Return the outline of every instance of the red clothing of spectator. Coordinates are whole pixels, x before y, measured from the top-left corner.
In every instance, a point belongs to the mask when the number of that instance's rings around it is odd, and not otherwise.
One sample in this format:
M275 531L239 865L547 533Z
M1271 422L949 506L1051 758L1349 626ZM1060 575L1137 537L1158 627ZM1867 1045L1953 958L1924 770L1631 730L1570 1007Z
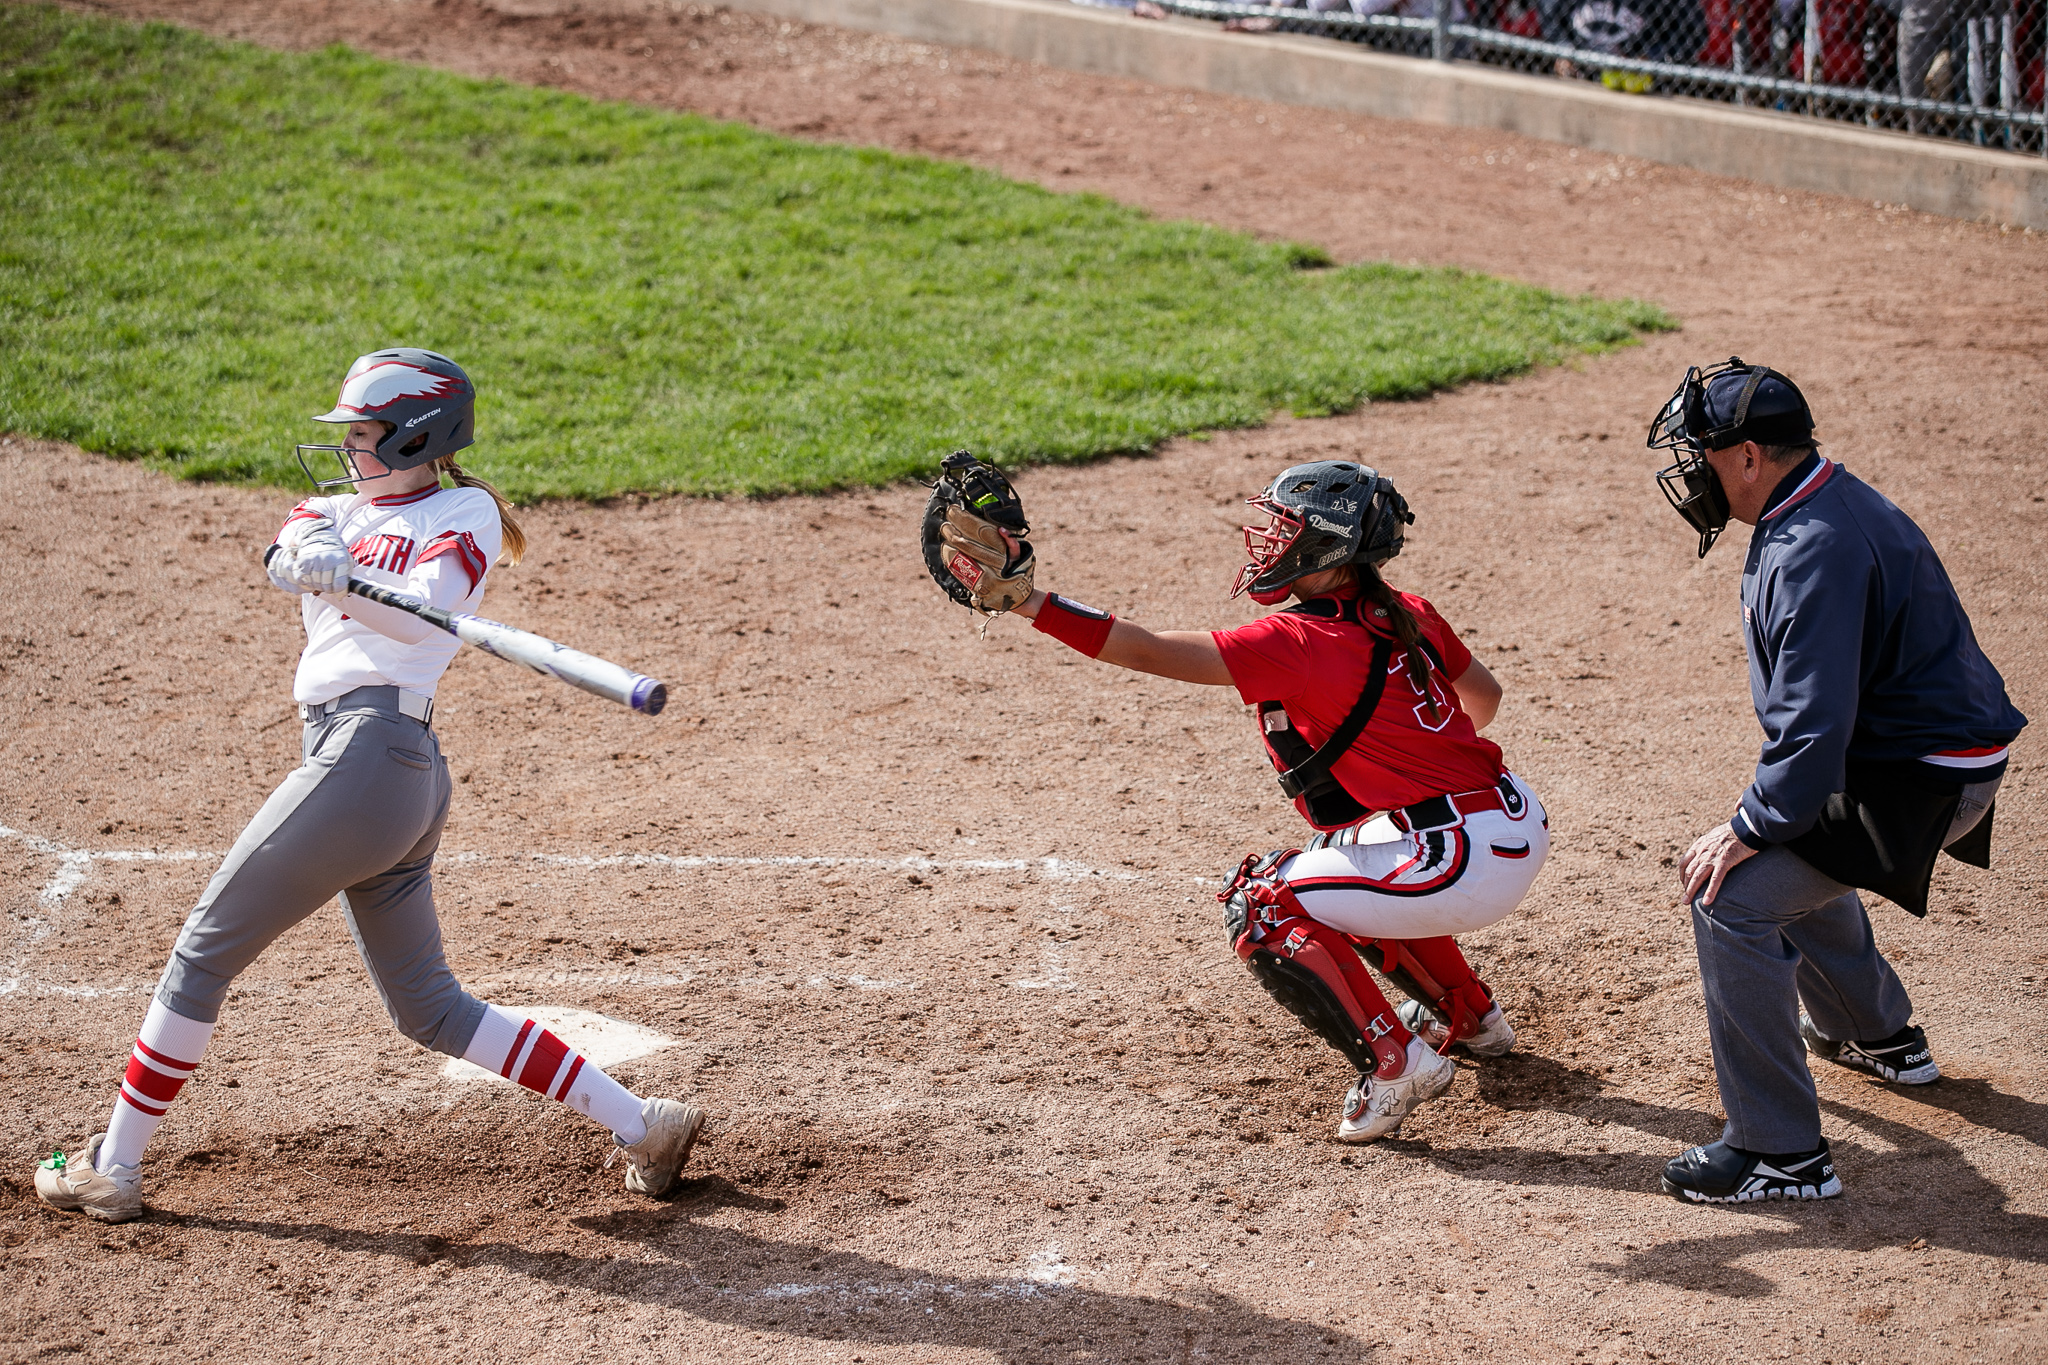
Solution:
M1866 0L1820 0L1818 7L1820 49L1812 78L1819 84L1861 87L1865 81L1863 41ZM1804 12L1802 7L1799 23L1799 39L1792 49L1790 77L1796 80L1805 79Z
M1745 39L1744 57L1745 71L1763 75L1768 65L1772 0L1704 0L1703 9L1707 37L1696 59L1701 65L1733 67L1734 34L1738 23Z

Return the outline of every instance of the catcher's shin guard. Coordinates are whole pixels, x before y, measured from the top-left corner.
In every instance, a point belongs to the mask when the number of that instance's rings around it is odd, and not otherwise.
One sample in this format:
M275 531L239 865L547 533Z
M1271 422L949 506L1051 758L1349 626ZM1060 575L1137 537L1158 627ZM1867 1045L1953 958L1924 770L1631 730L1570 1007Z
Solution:
M1308 916L1290 887L1272 872L1293 850L1246 858L1219 899L1226 905L1225 921L1234 949L1268 993L1313 1032L1332 1044L1364 1074L1398 1075L1405 1066L1409 1032L1396 1017L1346 936Z
M1360 942L1361 952L1370 949L1377 950L1367 960L1379 969L1379 974L1440 1022L1448 1024L1448 1016L1439 1007L1439 995L1434 993L1403 965L1400 957L1384 950L1376 940L1364 940Z
M1446 1052L1455 1044L1479 1030L1479 1022L1493 1006L1490 989L1478 978L1451 936L1439 936L1426 939L1404 940L1384 939L1359 941L1376 952L1382 974L1449 1028L1448 1036L1440 1050Z

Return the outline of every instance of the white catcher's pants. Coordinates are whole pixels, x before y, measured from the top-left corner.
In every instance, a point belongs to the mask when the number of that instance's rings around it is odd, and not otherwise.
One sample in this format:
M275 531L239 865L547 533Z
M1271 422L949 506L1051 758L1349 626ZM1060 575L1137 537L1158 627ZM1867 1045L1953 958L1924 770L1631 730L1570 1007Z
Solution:
M1311 847L1280 864L1277 870L1312 918L1348 934L1369 938L1415 939L1467 933L1501 921L1521 903L1546 859L1550 843L1545 812L1532 790L1510 773L1513 789L1522 797L1520 814L1488 809L1459 816L1451 826L1410 832L1386 813L1351 828L1317 836Z

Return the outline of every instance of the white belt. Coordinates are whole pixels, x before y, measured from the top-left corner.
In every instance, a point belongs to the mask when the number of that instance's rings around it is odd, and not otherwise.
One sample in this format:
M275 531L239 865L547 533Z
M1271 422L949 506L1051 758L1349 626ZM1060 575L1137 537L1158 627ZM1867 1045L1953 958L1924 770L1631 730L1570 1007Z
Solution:
M399 713L424 725L430 724L434 706L433 697L392 686L359 688L323 703L315 705L300 705L298 709L303 723L314 724L339 710L374 705L374 700L359 695L366 692L395 694L396 707Z

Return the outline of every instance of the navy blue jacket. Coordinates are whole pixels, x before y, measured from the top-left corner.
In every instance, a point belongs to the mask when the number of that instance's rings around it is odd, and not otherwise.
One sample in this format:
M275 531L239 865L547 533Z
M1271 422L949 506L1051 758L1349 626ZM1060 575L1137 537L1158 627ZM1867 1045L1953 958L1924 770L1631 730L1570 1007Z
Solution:
M1755 775L1731 827L1750 848L1789 841L1813 827L1830 795L1844 790L1846 760L1928 760L1931 782L1987 781L2004 771L2000 752L2028 722L2007 698L2001 676L1981 651L1958 597L1928 538L1908 516L1877 491L1815 452L1780 482L1750 540L1741 591L1753 702L1766 737ZM1937 757L1975 750L1967 759Z

